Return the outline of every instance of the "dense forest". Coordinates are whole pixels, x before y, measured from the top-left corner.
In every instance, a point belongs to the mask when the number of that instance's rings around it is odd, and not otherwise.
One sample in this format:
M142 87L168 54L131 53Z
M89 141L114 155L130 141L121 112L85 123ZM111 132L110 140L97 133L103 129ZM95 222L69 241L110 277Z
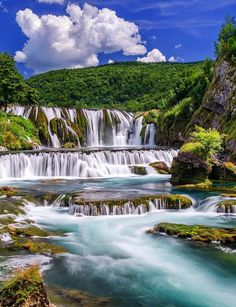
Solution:
M116 108L131 111L141 111L153 109L161 109L175 104L187 96L199 82L199 80L204 73L205 62L183 64L179 63L143 63L133 62L131 63L120 63L101 66L100 67L79 69L68 69L53 71L33 77L27 81L28 84L38 90L40 94L41 103L52 106L71 106L81 108Z

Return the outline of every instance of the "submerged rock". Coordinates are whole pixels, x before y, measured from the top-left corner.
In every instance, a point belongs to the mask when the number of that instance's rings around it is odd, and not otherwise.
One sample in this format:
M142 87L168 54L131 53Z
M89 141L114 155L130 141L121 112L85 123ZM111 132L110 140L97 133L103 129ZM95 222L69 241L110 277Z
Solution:
M227 244L232 243L236 243L236 229L220 228L215 228L202 225L187 225L183 224L165 223L161 223L156 225L153 229L148 230L148 233L155 234L159 233L163 233L180 238L190 239L194 241L213 243L217 242L218 243Z

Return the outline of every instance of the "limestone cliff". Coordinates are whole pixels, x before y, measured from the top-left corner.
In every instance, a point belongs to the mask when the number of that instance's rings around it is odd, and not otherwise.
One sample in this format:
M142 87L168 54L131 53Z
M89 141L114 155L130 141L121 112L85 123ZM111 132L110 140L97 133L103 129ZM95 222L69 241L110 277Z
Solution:
M236 65L231 63L227 61L223 58L216 62L215 73L213 80L208 89L204 97L202 105L198 108L194 114L190 123L188 127L189 132L195 124L206 128L215 128L221 132L226 134L226 143L225 141L226 152L230 154L234 159L236 156Z

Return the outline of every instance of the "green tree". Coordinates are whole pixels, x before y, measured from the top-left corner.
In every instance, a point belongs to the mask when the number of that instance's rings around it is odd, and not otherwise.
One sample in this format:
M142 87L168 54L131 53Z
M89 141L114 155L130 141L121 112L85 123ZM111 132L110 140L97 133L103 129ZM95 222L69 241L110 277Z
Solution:
M184 152L193 152L203 157L206 161L210 161L216 154L222 150L222 145L224 137L224 135L221 135L217 130L213 128L207 129L207 130L201 127L197 126L196 126L195 130L191 134L191 142L187 143L186 144L182 146L181 151Z
M225 56L230 60L236 61L236 22L234 17L229 16L225 18L225 22L222 26L222 27L218 36L218 38L215 44L215 55L218 57Z
M36 90L31 88L30 86L26 84L23 78L16 68L15 63L13 57L6 53L0 53L0 106L6 108L9 103L28 103L35 104L38 100L38 95Z

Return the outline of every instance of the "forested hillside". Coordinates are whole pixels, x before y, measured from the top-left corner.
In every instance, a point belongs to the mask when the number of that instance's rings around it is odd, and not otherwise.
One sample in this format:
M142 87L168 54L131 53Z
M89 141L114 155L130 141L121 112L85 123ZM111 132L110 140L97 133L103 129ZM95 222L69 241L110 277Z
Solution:
M164 109L173 105L192 94L193 89L197 87L198 94L202 99L202 94L205 89L205 84L198 84L201 77L206 74L205 66L204 62L182 64L180 63L155 63L149 64L133 62L131 63L120 63L92 68L76 69L68 69L53 71L43 74L35 76L28 80L28 84L39 91L41 98L41 104L57 106L66 106L94 108L116 108L131 111L142 111L152 109Z

